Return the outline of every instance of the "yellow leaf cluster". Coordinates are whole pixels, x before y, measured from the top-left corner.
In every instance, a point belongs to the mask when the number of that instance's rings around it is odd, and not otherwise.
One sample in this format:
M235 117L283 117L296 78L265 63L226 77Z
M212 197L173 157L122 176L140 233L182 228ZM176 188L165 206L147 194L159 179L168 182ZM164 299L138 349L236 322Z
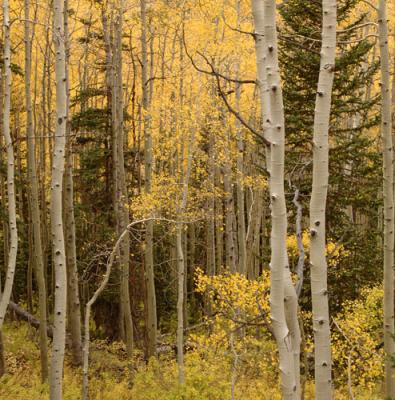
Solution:
M338 314L334 319L332 338L333 344L333 358L335 369L337 376L337 380L344 381L350 378L353 385L373 390L377 383L383 377L384 354L383 347L378 345L382 340L382 307L383 291L382 287L375 287L362 290L359 300L345 302L342 313Z
M327 262L329 267L336 267L340 264L342 260L346 258L350 255L350 251L345 248L343 244L336 243L329 238L326 245L326 252ZM297 260L299 256L298 246L297 239L296 235L291 235L287 237L287 245L288 253L291 259ZM302 241L305 252L308 259L309 254L310 242L310 236L307 230L302 233Z

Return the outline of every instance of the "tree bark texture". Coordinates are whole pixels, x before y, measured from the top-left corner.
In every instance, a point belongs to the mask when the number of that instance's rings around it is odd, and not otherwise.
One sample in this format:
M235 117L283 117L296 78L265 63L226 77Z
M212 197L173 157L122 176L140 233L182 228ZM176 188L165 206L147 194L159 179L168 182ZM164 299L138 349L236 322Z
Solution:
M0 290L0 331L2 331L3 324L11 295L14 280L16 265L16 261L18 246L18 236L16 218L15 174L15 162L13 145L10 130L11 89L11 50L10 29L9 0L3 0L3 20L4 42L4 98L3 125L4 143L6 147L7 157L7 184L8 206L9 234L9 242L8 263L3 291Z
M394 326L394 188L394 175L391 100L390 71L390 57L388 39L387 2L384 0L379 0L378 5L378 26L380 55L381 77L381 131L383 151L383 185L384 243L383 247L384 253L384 337L385 365L385 396L389 399L395 399L395 376L394 359L395 355Z
M326 207L329 172L329 129L332 93L335 66L336 44L337 0L324 0L322 4L323 9L321 59L314 119L313 148L313 171L312 194L310 204L310 231L311 239L310 250L311 284L315 354L315 384L317 400L332 399L331 348L329 313L327 278L326 241Z
M34 269L39 293L40 339L41 375L43 383L48 377L48 360L47 325L47 298L42 245L41 216L39 204L39 197L38 182L36 160L36 151L34 135L33 118L31 92L31 42L32 40L30 26L30 0L25 0L24 4L25 12L25 33L25 94L27 121L26 129L27 131L28 153L28 175L30 183L30 201L29 201L33 234L33 244L32 248Z
M67 115L66 54L65 49L64 20L64 0L54 0L53 4L54 26L53 37L55 52L56 105L55 135L53 148L51 190L51 226L53 253L53 262L55 270L55 294L54 317L54 333L50 374L50 400L62 400L63 365L64 361L66 330L67 292L67 281L65 247L63 224L63 179L65 164L65 154Z

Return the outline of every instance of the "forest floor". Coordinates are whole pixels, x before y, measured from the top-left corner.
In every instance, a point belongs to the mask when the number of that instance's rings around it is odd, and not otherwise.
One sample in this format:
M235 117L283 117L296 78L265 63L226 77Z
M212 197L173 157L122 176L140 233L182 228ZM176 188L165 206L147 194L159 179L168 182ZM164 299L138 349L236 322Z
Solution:
M177 369L173 354L158 360L152 360L148 365L143 361L141 353L137 352L132 363L127 360L123 345L118 342L110 344L96 339L91 346L90 373L90 400L231 400L231 386L232 374L221 358L203 357L192 350L186 357L186 385L181 389L177 383ZM40 382L40 363L37 331L24 323L14 322L6 324L4 331L4 338L6 353L7 374L0 379L0 400L49 400L48 386ZM235 399L252 400L281 400L274 365L272 367L273 378L254 371L240 373L236 378L235 391ZM69 354L66 354L64 380L64 400L81 400L81 369L71 368ZM354 388L354 398L360 400L378 400L383 397L375 390L367 391L363 388ZM336 391L336 399L343 400L351 398L346 387ZM313 399L313 385L306 383L305 400Z

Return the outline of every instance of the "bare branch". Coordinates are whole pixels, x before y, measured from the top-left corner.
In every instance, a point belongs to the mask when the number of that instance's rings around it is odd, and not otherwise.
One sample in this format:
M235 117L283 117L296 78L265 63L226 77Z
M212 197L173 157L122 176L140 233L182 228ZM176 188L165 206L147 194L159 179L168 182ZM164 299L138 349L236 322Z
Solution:
M199 72L212 76L218 75L221 78L229 82L240 84L257 84L256 80L241 80L229 77L218 72L219 71L214 71L212 70L210 71L203 69L197 65L191 54L188 51L187 45L186 44L184 30L183 33L183 37L182 35L184 47L187 56L190 60L194 68ZM197 53L201 55L201 53L197 52Z
M228 109L228 111L236 117L244 127L245 127L252 133L261 141L270 147L270 142L265 138L261 132L259 132L250 125L244 119L230 104L227 99L225 94L222 89L219 75L216 71L213 65L203 53L197 52L205 61L211 69L211 73L216 79L218 92L220 96L223 100Z

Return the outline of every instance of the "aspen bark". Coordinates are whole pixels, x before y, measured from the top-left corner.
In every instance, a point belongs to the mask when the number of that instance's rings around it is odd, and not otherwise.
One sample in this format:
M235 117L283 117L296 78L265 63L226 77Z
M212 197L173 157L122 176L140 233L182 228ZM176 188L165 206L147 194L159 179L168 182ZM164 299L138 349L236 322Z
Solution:
M266 118L263 123L267 130L271 142L270 157L270 177L269 184L272 212L271 253L271 286L270 299L272 324L279 351L279 367L281 376L282 390L284 399L295 399L299 398L298 384L296 380L293 345L294 347L294 340L287 325L286 312L284 301L288 299L289 293L287 278L289 271L286 246L287 228L287 221L284 184L285 131L282 92L278 62L276 19L276 2L272 0L265 0L263 9L259 3L253 3L254 20L258 23L256 28L263 29L264 38L260 32L256 37L256 41L263 40L258 49L257 58L258 66L261 62L264 66L259 66L262 75L258 72L258 80L264 80L266 75L268 92L270 89L269 105L262 104ZM264 87L261 82L261 91L263 86L263 101L267 100Z
M214 196L213 201L209 200L209 204L211 202L213 206L213 217L215 220L215 233L214 237L213 244L215 243L215 261L217 272L219 273L223 270L224 262L224 204L222 196ZM214 164L214 172L213 183L216 189L223 190L223 175L220 166Z
M3 242L3 252L4 256L3 263L4 266L8 265L9 245L9 227L7 218L2 218ZM1 200L0 205L4 211L7 207L6 194L5 186L6 178L4 174L0 174L0 196ZM3 137L4 115L4 104L2 101L0 108L0 148L2 149L4 145ZM0 98L4 100L5 87L4 82L5 78L4 73L4 65L0 67ZM6 163L6 158L3 157L5 156L1 150L0 155L0 161L2 165ZM2 285L0 281L0 288L2 288Z
M378 25L380 56L381 84L381 131L383 150L383 197L384 203L383 207L384 221L384 306L384 339L385 363L385 396L389 399L395 399L395 371L393 358L395 357L394 324L394 188L394 180L392 124L391 99L390 74L390 58L388 40L387 2L384 0L379 0L378 5Z
M245 194L243 178L244 178L244 140L242 131L240 126L238 126L237 131L237 174L236 187L237 209L237 225L238 247L238 270L242 275L247 275L247 258L246 235L245 208ZM237 103L240 99L240 85L238 85L236 89Z
M224 133L227 137L225 142L225 146L224 150L225 154L225 161L223 169L225 198L225 252L226 266L230 271L232 273L236 273L238 269L236 266L236 244L234 227L235 223L234 200L230 161L229 147L230 143L228 133Z
M244 152L245 142L242 128L239 120L236 120L237 159L236 197L237 201L237 228L238 250L238 270L242 275L247 275L247 259L246 236L245 209L244 173ZM236 111L240 112L241 85L237 83L236 86ZM238 29L240 29L240 14L241 0L236 0L237 22ZM236 79L239 79L240 73L240 61L238 61L236 65Z
M261 108L261 114L263 130L265 138L270 142L270 129L268 129L270 122L269 116L270 114L270 93L268 88L266 64L267 62L266 56L265 37L264 6L264 0L252 0L252 10L254 22L254 31L255 47L257 71L257 84L259 88ZM266 168L269 174L271 169L271 146L265 146L266 154Z
M0 294L0 331L1 333L11 294L14 280L16 265L16 261L18 246L18 236L16 218L16 209L15 182L14 178L15 174L15 162L13 145L10 133L11 86L11 48L10 29L9 0L3 0L3 20L4 42L4 82L5 86L4 91L3 132L7 155L7 183L8 205L9 232L9 245L8 262L3 291Z
M304 269L305 255L305 251L302 238L303 230L302 232L302 227L303 207L299 200L299 193L301 192L296 188L294 197L293 202L296 208L296 228L295 232L296 236L299 255L297 267L296 272L298 279L296 286L296 293L298 298L300 297L302 290L304 279Z
M65 244L63 226L63 211L62 200L63 179L65 164L65 155L67 111L66 58L64 28L64 0L54 0L53 5L54 25L53 38L55 49L56 106L56 123L52 163L51 196L51 227L53 251L53 260L55 271L55 294L54 317L54 333L50 374L50 400L62 400L62 385L66 330L67 292L67 280L66 267Z
M4 349L4 343L2 331L0 331L0 378L5 374L6 370L5 354Z
M215 228L215 159L214 161L215 153L215 146L214 135L210 134L208 141L208 179L209 181L208 185L210 189L210 193L207 200L207 216L208 214L206 229L207 227L206 239L207 237L207 274L210 276L214 276L220 270L221 266L216 263L217 259L216 255Z
M313 174L312 193L310 205L310 230L311 240L310 251L311 283L315 353L315 378L316 400L332 399L331 353L330 330L327 278L326 243L326 219L325 215L329 172L328 168L329 140L328 142L332 91L334 77L336 45L337 5L336 0L324 0L322 4L323 10L321 60L314 119L313 150Z
M81 317L78 274L77 265L74 203L73 160L73 155L70 120L69 109L69 83L68 62L66 62L66 83L67 103L66 150L65 172L64 181L64 207L65 243L67 274L67 291L68 313L68 324L71 336L71 344L72 362L74 366L78 366L82 364ZM68 0L65 0L64 19L66 61L69 59L69 44L68 21Z
M118 236L121 235L129 223L128 200L124 160L124 147L123 112L122 57L122 38L123 16L123 1L121 0L118 7L116 18L114 24L115 35L114 62L114 107L113 111L114 115L114 129L115 143L116 161L115 165L116 171L117 181L116 202ZM121 316L125 334L125 340L128 356L131 357L133 350L133 325L130 300L129 285L129 266L130 240L127 234L120 244L120 251L119 258L121 269L121 305L122 314Z
M48 264L49 231L47 213L48 208L46 198L46 183L48 174L47 169L47 151L49 139L49 133L50 127L48 119L49 112L47 107L48 105L47 96L50 92L47 86L48 82L51 78L51 75L47 76L47 64L50 63L50 49L49 27L51 24L51 13L48 13L47 21L48 27L45 33L45 43L43 67L43 72L41 78L42 82L41 91L42 98L41 107L41 123L43 128L42 131L44 138L40 142L40 159L38 171L39 177L40 188L39 192L40 196L41 221L42 235L42 243L44 263L44 274L46 282L48 282L47 278ZM47 316L48 314L49 306L49 302L47 302ZM50 291L47 285L47 294Z
M284 293L285 315L287 324L289 331L291 343L291 350L293 358L293 364L295 384L295 394L297 399L300 399L301 395L300 374L300 358L301 336L298 315L298 297L294 286L292 280L289 267L288 255L286 253L286 267L284 271Z
M148 76L147 37L147 9L146 0L140 0L141 14L141 35L142 57L142 89L143 97L142 101L144 124L144 141L145 175L145 189L146 193L151 193L152 167L153 169L152 138L150 128L150 98ZM148 358L156 355L157 329L157 316L156 305L155 282L154 266L153 245L153 222L151 219L147 224L145 244L145 276L147 292L147 297L146 301L147 309L148 354Z
M184 291L185 287L185 260L182 239L182 235L184 228L184 224L182 223L183 215L186 209L188 197L189 181L192 167L194 147L194 131L192 131L189 140L187 166L183 177L181 202L177 212L179 220L176 227L176 244L177 252L178 282L177 316L177 354L178 372L179 384L185 384L184 358L184 300L185 296Z
M34 267L39 294L40 336L41 377L43 382L47 380L48 376L48 354L47 331L47 308L46 299L47 299L42 246L41 219L41 215L39 205L38 180L37 176L36 153L33 124L33 118L31 92L31 41L30 18L30 0L25 0L24 4L25 14L24 32L25 48L25 95L27 119L27 123L26 127L27 131L28 151L28 172L30 184L30 204L32 228L33 232L33 257Z

